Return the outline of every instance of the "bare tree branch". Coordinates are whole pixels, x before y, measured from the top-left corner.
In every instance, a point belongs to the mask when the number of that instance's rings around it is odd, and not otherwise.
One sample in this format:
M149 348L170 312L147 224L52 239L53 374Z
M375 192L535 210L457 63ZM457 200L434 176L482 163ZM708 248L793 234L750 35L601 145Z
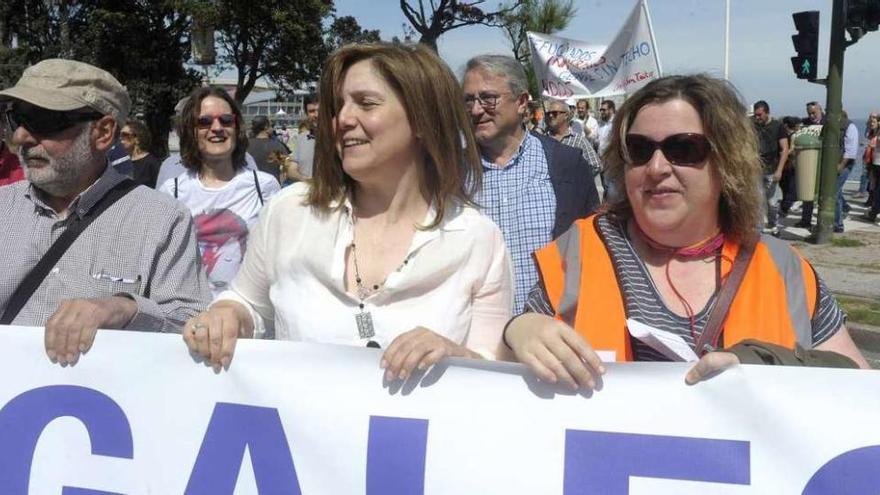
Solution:
M478 25L483 25L491 27L503 27L505 16L517 9L524 0L516 0L509 7L500 7L495 11L484 11L481 6L486 0L429 0L430 14L426 13L426 1L418 0L418 10L410 0L400 0L401 10L416 32L421 34L420 43L426 44L436 50L437 39L445 32L465 26Z

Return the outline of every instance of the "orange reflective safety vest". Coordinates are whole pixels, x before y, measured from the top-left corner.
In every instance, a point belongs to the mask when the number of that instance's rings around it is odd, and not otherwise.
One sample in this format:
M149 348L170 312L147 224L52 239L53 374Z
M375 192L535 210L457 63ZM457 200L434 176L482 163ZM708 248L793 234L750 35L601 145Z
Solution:
M598 216L594 215L575 222L567 232L534 254L543 283L557 319L566 322L588 341L595 350L616 351L617 361L633 361L629 332L626 328L625 306L614 265L598 227ZM762 236L731 306L723 326L722 343L725 348L747 339L755 339L792 348L796 341L806 348L812 348L812 318L817 306L818 284L815 272L808 262L781 240L768 236ZM739 245L726 241L722 248L721 274L723 280L729 273Z

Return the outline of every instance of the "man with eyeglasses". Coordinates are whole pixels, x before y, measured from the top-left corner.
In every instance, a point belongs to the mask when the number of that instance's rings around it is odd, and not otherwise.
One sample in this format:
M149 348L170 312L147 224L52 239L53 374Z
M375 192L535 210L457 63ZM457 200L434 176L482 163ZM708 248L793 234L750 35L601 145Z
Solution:
M211 295L200 264L190 213L174 199L143 186L137 186L109 165L106 155L129 111L130 99L124 87L113 76L97 67L74 61L51 58L26 69L15 86L0 91L0 102L9 104L4 116L25 169L26 180L0 189L0 211L6 212L6 220L0 227L4 247L0 252L0 323L45 327L45 349L50 359L63 365L73 365L91 346L98 328L169 332L178 332L184 322L204 309Z
M579 150L563 145L549 137L526 132L523 122L529 99L526 75L521 65L512 57L497 55L480 55L467 62L463 77L464 102L471 118L483 165L482 187L474 199L483 207L483 211L499 225L512 258L515 278L515 313L521 312L530 290L537 282L537 271L531 256L533 252L566 231L577 218L585 217L599 205L598 196L587 164Z
M561 143L581 150L583 156L590 168L591 174L594 177L601 171L601 163L599 158L595 151L582 132L578 133L574 132L570 124L571 120L571 115L568 105L564 102L559 100L551 99L545 103L546 126L549 135Z

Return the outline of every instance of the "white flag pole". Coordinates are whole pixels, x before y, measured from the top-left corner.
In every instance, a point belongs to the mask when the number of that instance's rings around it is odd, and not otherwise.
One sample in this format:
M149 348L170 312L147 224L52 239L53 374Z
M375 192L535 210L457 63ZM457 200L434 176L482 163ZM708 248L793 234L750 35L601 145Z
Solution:
M647 0L640 0L647 20L651 41L653 47L655 59L658 69L658 77L662 77L663 73L659 55L658 45L657 45L653 30L651 18L647 4Z
M729 80L729 46L730 24L730 0L725 0L725 28L724 51L724 76L725 80Z

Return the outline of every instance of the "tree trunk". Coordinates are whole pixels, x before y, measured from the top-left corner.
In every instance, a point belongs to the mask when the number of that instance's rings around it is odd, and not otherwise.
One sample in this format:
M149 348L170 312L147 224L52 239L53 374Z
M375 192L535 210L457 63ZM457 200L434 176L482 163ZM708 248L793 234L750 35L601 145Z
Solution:
M159 158L163 159L168 156L168 138L171 128L171 123L165 114L158 112L151 112L143 117L150 131L152 142L150 153Z
M420 37L419 43L427 46L432 49L436 53L438 53L437 40L439 36L438 34L431 32L427 32Z
M67 0L61 0L58 2L60 33L60 54L61 58L72 58L73 52L70 37L69 19L70 17L70 7Z
M12 38L10 32L8 19L0 18L0 47L8 49L12 48L11 44Z

